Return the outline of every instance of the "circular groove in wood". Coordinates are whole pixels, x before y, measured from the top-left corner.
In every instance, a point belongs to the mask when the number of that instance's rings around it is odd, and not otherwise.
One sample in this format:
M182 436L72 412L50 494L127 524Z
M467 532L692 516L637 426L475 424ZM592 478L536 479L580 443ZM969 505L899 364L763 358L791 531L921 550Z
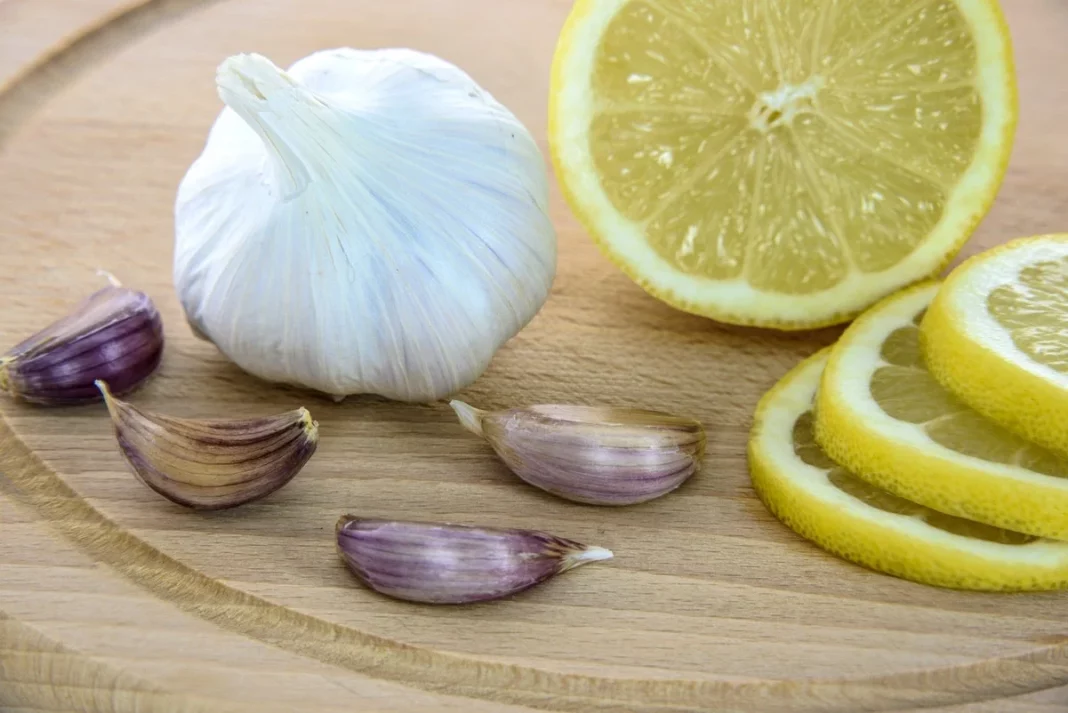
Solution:
M904 705L933 707L1039 690L1068 682L1068 646L1057 642L1024 655L915 673L850 679L738 682L630 680L557 673L476 660L382 638L293 611L219 583L126 532L84 500L19 440L5 419L0 419L0 472L7 484L70 541L161 599L228 630L330 664L427 689L553 710L709 710L760 703L762 710L817 711L894 710ZM218 0L153 0L118 14L23 74L0 94L0 145L49 94L60 90L70 70L89 71L99 58L165 22Z

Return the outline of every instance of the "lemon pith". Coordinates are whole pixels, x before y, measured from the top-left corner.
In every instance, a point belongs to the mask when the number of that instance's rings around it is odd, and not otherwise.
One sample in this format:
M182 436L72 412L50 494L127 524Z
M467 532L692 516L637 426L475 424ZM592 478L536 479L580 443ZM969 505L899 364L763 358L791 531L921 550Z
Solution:
M1068 463L989 422L946 391L928 372L919 351L919 319L941 287L937 282L907 289L877 304L851 325L834 347L818 395L816 437L829 456L869 482L903 497L943 512L1011 530L1058 539L1068 539Z
M833 462L810 437L813 402L830 350L824 350L798 365L762 398L756 412L748 446L750 470L754 489L772 513L800 535L839 556L878 571L927 584L951 588L999 591L1041 590L1068 587L1068 543L1035 538L965 521L909 502L864 482Z
M553 164L566 199L592 237L613 262L648 292L681 309L729 322L801 329L846 320L881 296L942 269L988 209L1006 168L1016 121L1016 94L1008 32L995 0L841 2L673 0L577 0L561 34L554 57L550 97L549 137Z
M1022 437L1068 458L1068 429L1064 428L1064 414L1068 412L1068 234L1051 234L1017 239L968 259L952 272L928 312L921 329L921 346L932 374L949 390L978 412Z

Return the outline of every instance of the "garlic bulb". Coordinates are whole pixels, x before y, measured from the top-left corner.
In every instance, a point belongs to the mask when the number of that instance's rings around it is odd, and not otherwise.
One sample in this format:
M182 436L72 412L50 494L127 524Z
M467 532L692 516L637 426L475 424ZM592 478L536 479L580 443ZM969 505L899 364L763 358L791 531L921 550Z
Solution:
M340 397L367 392L406 402L439 399L473 382L486 369L495 351L530 321L548 297L556 266L556 234L548 217L547 166L533 138L519 121L463 71L439 58L407 49L360 51L346 48L315 53L282 70L260 55L236 55L222 62L217 73L218 93L227 106L215 121L202 152L182 180L176 200L174 281L189 324L243 369L266 380L308 387Z

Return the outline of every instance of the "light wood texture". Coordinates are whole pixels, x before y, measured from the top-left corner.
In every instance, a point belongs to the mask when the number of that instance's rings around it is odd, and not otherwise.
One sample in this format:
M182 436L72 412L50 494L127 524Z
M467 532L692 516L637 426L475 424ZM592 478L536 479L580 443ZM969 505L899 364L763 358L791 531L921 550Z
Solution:
M305 392L265 384L242 373L187 330L170 285L172 206L177 181L198 152L219 104L213 88L214 67L226 54L254 49L284 64L326 46L413 46L461 64L544 138L548 68L555 37L571 4L565 0L161 0L0 0L0 347L6 348L59 315L100 283L97 267L149 292L162 309L169 339L162 371L132 401L187 416L254 415L305 405L321 423L321 450L293 483L261 503L225 513L195 514L168 503L137 483L121 463L103 407L50 410L0 403L0 711L318 711L514 713L521 711L855 711L936 709L956 713L1051 713L1068 708L1068 593L989 595L936 590L867 571L821 552L772 519L753 495L745 468L744 443L755 402L792 364L834 339L836 330L792 336L729 328L677 312L645 295L601 257L554 192L553 214L561 240L559 277L545 311L498 355L489 371L463 396L486 408L553 401L640 406L692 414L705 422L711 439L703 472L672 496L623 510L564 503L516 481L444 406L407 406L359 397L337 404ZM617 559L567 574L513 599L468 607L415 606L385 599L357 585L335 556L332 524L345 511L543 529L615 550ZM1068 229L1068 142L1063 140L1068 88L1056 75L1068 60L1068 7L1060 0L1005 0L1017 50L1022 116L1011 170L997 205L964 254L1018 235Z

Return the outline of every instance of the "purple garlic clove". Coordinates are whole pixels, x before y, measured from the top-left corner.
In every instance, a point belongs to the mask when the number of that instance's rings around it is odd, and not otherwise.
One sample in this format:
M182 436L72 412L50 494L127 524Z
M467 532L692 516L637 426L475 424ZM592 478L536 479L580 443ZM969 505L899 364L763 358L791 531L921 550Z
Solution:
M541 405L497 411L484 411L455 400L450 403L464 427L485 439L508 467L521 479L559 497L586 504L617 506L636 504L662 496L676 489L698 470L706 445L706 436L702 425L696 420L648 410L566 405Z
M114 396L104 382L99 382L113 425L120 452L137 479L165 498L191 509L214 510L232 508L264 498L283 487L297 475L316 451L318 442L318 424L304 408L258 418L196 419L182 418L140 409Z
M610 559L613 553L603 548L587 546L577 542L535 530L484 528L441 523L371 519L347 515L338 520L336 531L339 554L351 571L368 587L380 593L403 600L427 603L468 603L497 599L521 592L563 572L589 562Z
M109 384L115 394L126 394L137 388L155 372L161 362L164 340L161 317L151 299L144 293L124 288L112 278L112 284L97 291L83 300L72 312L20 343L0 358L0 391L6 391L16 398L32 403L55 406L84 404L101 401L102 395L93 382L101 380Z

